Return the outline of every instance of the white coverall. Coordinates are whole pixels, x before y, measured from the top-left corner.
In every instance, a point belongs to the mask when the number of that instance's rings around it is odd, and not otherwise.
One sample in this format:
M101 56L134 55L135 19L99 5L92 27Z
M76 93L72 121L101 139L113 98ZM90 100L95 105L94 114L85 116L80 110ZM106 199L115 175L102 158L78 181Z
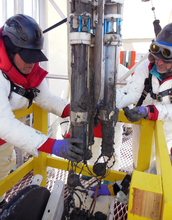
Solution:
M142 92L144 88L144 84L145 78L147 78L149 74L148 66L150 61L146 60L139 65L137 67L134 74L129 81L126 86L118 90L117 91L117 95L116 102L118 109L122 108L131 104L137 104L138 101L141 96ZM172 146L172 125L171 127L172 119L172 105L170 102L169 96L165 96L162 98L162 102L159 102L151 97L149 93L148 94L143 102L142 106L153 105L157 108L158 112L159 112L157 121L158 120L164 121L163 122L163 126L169 153L170 153L170 149ZM133 134L132 138L133 144L133 150L134 168L138 167L137 166L138 151L139 147L140 131L140 125L134 125L133 128ZM152 89L153 93L157 94L170 88L172 88L172 79L169 79L164 82L160 85L159 81L156 76L152 75ZM154 148L153 146L152 155L152 159L154 159Z
M37 149L49 138L46 135L26 125L17 119L15 117L12 111L14 110L27 108L29 103L28 99L16 93L12 92L10 99L10 101L8 97L10 93L10 81L6 79L3 75L0 69L0 137L7 142L0 146L0 181L7 176L9 172L14 166L16 162L16 157L14 147L15 146L28 153L36 157L40 156L39 155L39 151ZM49 90L45 78L37 88L40 92L34 100L36 104L47 111L57 115L61 116L65 107L68 103L67 101L60 98L52 94ZM0 197L0 202L3 200L4 196Z

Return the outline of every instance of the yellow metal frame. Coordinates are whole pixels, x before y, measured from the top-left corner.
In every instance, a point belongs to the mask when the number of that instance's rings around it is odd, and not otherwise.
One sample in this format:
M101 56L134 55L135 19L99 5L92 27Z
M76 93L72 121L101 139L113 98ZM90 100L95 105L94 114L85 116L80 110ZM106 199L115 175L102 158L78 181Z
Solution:
M163 125L161 121L155 122L143 119L138 122L134 123L140 125L141 129L138 158L137 169L133 171L130 189L128 209L128 220L133 220L138 219L143 220L147 219L164 220L172 219L172 191L170 186L172 182L172 168L167 148L163 129ZM33 175L40 174L44 177L41 185L46 187L47 166L59 169L66 170L71 167L67 160L55 158L41 152L38 158L34 157L30 159L0 182L0 197L11 188L28 173L33 170ZM35 103L28 109L14 111L15 118L19 118L32 113L34 114L34 122L33 127L38 130L39 130L47 135L47 112L39 107ZM151 152L153 138L153 134L155 137L157 171L158 175L155 175L143 172L149 167ZM127 173L115 171L110 171L110 173L105 180L114 181L122 180ZM120 111L118 121L126 123L132 123L127 120L122 111ZM82 175L88 175L87 172L83 171ZM80 173L80 168L77 168L76 172ZM83 167L83 164L79 164L79 167ZM92 170L92 166L88 167Z

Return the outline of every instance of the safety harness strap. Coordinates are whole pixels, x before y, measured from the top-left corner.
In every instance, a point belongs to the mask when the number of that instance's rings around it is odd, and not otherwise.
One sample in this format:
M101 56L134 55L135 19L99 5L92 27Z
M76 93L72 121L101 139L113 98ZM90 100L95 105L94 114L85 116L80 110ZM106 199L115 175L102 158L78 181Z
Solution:
M8 97L10 100L11 93L14 92L28 99L29 99L29 103L28 108L32 105L33 101L33 99L38 95L36 94L40 92L40 90L39 89L31 87L29 89L29 91L28 91L22 87L19 86L10 80L10 78L3 72L4 77L9 80L11 85L10 92L9 96Z
M144 88L141 96L136 106L141 106L148 93L150 93L152 90L152 74L149 73L149 77L145 79L144 86Z
M151 91L151 93L150 94L152 98L158 100L156 101L160 102L162 101L162 97L167 96L169 96L170 101L172 104L172 88L168 89L157 94L156 94Z
M162 97L167 96L169 96L170 101L172 104L172 88L166 90L158 93L158 94L153 93L152 90L152 75L149 71L149 77L145 79L145 84L144 82L145 87L144 88L141 96L136 106L141 106L148 93L150 93L150 95L151 97L159 102L163 101L162 100Z

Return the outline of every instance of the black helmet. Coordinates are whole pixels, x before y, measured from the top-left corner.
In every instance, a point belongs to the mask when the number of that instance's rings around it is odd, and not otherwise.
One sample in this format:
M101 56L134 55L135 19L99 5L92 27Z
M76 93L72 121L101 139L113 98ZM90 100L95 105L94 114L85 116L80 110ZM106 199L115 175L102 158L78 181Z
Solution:
M172 23L171 23L167 25L160 31L160 32L157 37L156 41L158 41L160 43L170 46L172 46Z
M2 33L3 39L6 35L8 37L13 45L19 48L21 48L18 53L25 62L30 63L34 63L42 61L46 61L48 60L44 54L42 53L41 49L43 49L43 45L44 39L43 33L41 29L35 20L29 16L21 14L17 14L7 19L2 29Z
M172 23L166 25L160 32L157 36L156 40L152 42L151 46L150 47L150 51L152 55L156 57L165 61L172 61Z

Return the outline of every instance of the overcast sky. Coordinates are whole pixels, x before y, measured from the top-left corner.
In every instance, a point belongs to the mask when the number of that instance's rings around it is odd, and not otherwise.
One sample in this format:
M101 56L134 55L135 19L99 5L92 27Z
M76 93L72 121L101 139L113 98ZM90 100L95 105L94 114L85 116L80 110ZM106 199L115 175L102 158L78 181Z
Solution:
M140 38L138 37L145 38L154 37L153 23L154 19L154 14L152 10L151 11L152 6L151 1L152 3L155 8L154 12L155 10L156 19L159 19L160 21L161 26L164 27L169 21L172 22L172 17L170 15L172 11L172 0L154 0L146 2L142 2L141 0L124 0L123 22L123 27L122 31L123 35L123 38Z
M155 35L153 25L153 21L156 19L160 20L160 24L162 28L170 22L172 22L172 0L151 0L147 2L143 2L140 0L124 0L123 20L122 29L122 37L123 39L144 38L150 38L154 39ZM138 52L139 53L147 53L149 48L150 43L151 41L147 43L133 43L132 45L132 49L130 44L129 48L127 45L123 43L124 49L126 50L134 50ZM154 13L152 10L152 4L155 8Z

